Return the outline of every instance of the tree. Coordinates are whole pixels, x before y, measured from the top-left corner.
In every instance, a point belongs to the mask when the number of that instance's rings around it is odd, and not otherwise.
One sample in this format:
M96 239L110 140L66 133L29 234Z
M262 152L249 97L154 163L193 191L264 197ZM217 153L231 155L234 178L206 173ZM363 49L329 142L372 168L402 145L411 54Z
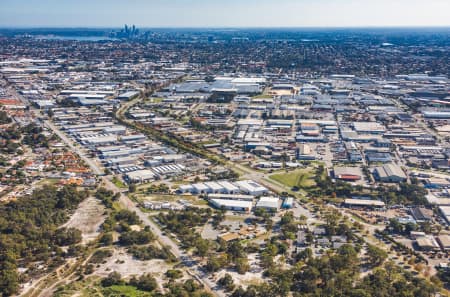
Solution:
M106 233L101 236L100 240L99 240L102 245L107 246L111 245L113 242L113 237L111 233Z
M220 258L213 256L208 259L205 267L207 271L211 272L215 272L221 269L223 267L222 263L223 264Z
M47 112L48 117L51 118L54 116L54 113L52 109L49 109Z
M205 257L207 254L209 250L209 241L198 236L196 240L194 242L194 246L196 249L196 254L201 257Z
M55 241L57 245L62 246L66 246L81 242L82 238L82 236L81 231L75 228L61 228L56 231L55 237Z
M109 287L115 285L120 285L124 284L124 282L120 273L113 271L115 272L111 272L107 277L102 279L101 281L101 285L104 287Z
M369 259L369 265L371 265L373 267L379 266L380 265L385 261L388 256L387 252L384 250L373 245L369 244L368 243L367 252Z
M233 241L228 247L227 252L231 259L243 258L246 254L244 249L242 245L237 241Z
M223 286L224 287L226 291L230 292L230 291L234 290L235 287L233 279L230 274L227 273L218 281L219 285Z
M10 253L8 252L3 255L0 255L0 292L2 292L3 296L9 296L14 294L18 292L19 286L19 277L16 264L15 257Z
M130 183L129 186L129 192L132 193L136 192L137 186L136 188L136 184L132 183Z
M327 231L328 234L332 235L336 234L336 229L338 225L338 222L341 216L339 212L335 209L332 209L331 211L325 214L326 227Z
M119 243L122 245L126 246L136 244L146 244L150 242L155 238L153 234L150 230L145 230L145 229L141 231L134 231L134 230L126 232L121 234L119 238Z
M142 275L138 280L136 287L141 290L150 292L155 290L158 286L156 279L150 274L144 274L146 275Z
M169 269L165 274L168 278L173 279L178 279L182 277L183 275L182 271L177 269Z
M248 271L250 270L250 266L248 262L247 258L239 258L235 260L236 269L239 274L244 274Z

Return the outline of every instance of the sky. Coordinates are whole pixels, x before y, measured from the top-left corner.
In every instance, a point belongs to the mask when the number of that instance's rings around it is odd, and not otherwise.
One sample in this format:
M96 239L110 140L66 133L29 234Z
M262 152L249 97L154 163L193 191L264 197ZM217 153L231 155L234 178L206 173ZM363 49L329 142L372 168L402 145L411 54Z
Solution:
M126 24L135 24L139 27L380 27L403 26L450 26L450 0L0 0L0 27L120 27Z

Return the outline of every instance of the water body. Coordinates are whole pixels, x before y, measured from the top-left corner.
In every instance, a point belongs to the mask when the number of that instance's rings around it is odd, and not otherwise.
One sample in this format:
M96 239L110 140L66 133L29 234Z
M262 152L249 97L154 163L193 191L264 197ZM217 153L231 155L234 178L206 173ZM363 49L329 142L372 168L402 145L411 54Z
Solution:
M92 42L99 41L111 41L118 40L118 39L105 36L66 36L46 35L35 36L36 39L47 40L63 40L84 41L94 41Z

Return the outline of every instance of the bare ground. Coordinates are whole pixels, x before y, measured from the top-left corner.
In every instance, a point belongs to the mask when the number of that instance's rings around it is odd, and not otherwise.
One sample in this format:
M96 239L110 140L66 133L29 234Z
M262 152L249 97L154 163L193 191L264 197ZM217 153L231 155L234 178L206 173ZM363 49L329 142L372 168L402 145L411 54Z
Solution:
M93 197L90 197L81 202L76 211L69 220L63 227L70 227L79 229L82 233L82 243L86 244L95 239L99 235L100 231L99 229L105 218L104 214L104 208L98 200Z

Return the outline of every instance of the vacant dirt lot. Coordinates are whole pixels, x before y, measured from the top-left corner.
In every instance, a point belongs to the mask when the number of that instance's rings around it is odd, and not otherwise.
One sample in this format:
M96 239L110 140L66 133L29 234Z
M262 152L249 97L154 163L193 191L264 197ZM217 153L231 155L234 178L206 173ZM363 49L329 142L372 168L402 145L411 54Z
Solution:
M76 211L69 220L63 227L70 227L79 229L82 233L83 240L81 241L85 244L95 239L99 234L99 229L105 218L104 214L104 208L97 199L93 197L89 197L81 203Z

